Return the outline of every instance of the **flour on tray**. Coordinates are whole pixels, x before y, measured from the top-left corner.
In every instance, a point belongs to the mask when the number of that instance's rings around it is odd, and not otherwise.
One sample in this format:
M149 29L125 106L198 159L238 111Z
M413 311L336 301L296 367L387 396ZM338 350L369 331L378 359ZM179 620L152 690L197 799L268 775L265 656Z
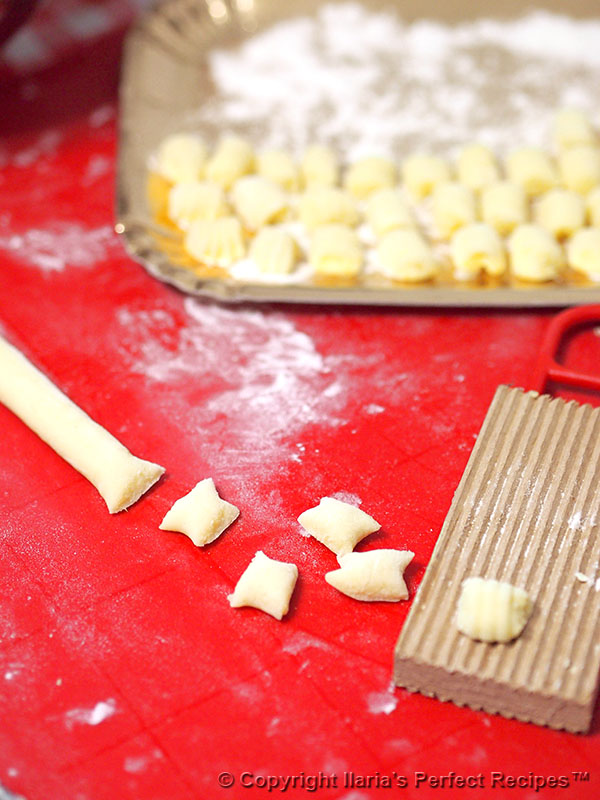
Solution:
M62 271L68 266L81 267L91 267L109 257L119 246L119 241L111 226L107 225L92 229L86 229L78 223L58 223L47 229L31 229L21 234L3 234L0 228L0 249L6 250L25 263L47 272Z
M298 152L314 141L332 144L349 160L368 154L385 152L399 156L417 149L432 148L444 154L475 138L502 154L518 144L541 144L547 140L552 109L571 105L595 115L600 99L597 71L600 64L600 21L575 19L542 11L533 11L513 20L478 19L451 26L425 19L408 24L391 11L372 12L358 2L324 4L314 17L296 17L278 23L231 48L213 50L208 57L217 96L194 115L194 123L216 134L225 129L251 130L260 147L286 147Z

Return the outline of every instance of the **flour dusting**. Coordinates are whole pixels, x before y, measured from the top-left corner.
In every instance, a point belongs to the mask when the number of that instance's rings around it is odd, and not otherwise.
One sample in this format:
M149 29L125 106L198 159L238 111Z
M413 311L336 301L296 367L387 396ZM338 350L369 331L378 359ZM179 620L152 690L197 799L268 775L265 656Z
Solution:
M413 149L433 148L447 154L474 137L502 153L519 144L547 144L552 110L560 106L576 106L595 116L600 102L600 85L596 77L600 63L600 21L575 19L539 10L508 20L482 18L451 25L423 19L408 24L392 10L372 11L357 2L324 4L313 17L296 17L279 22L231 48L215 49L208 57L217 96L194 114L194 122L211 135L227 128L247 131L249 126L262 146L286 147L298 153L312 141L329 142L349 159L372 153L405 154Z
M168 412L185 420L185 430L198 439L199 447L209 447L212 459L222 464L270 459L289 460L298 455L297 442L288 441L310 423L334 426L342 423L339 415L346 403L346 386L343 377L336 375L337 358L319 353L310 337L282 315L255 310L229 309L188 298L183 302L186 315L184 327L178 327L170 313L161 309L145 310L119 309L118 320L121 326L120 346L133 371L144 374L150 382L168 387L184 387L168 394ZM194 379L202 381L202 376L210 376L212 391L199 404L187 400L185 388Z
M333 498L345 503L358 507L362 504L362 499L357 495L353 493L345 491L340 491L329 495Z
M298 631L290 636L282 645L282 651L292 655L296 655L308 648L313 648L327 651L331 650L331 646L326 642L318 638L304 632Z
M78 223L60 222L47 229L31 229L22 234L0 235L0 248L9 252L25 264L37 267L46 272L62 271L69 266L74 267L90 267L104 260L117 250L118 240L111 226L107 225L92 229L86 229Z
M372 692L367 697L367 707L369 712L373 714L384 714L388 715L394 711L398 703L398 699L395 693L395 687L392 682L384 692Z
M71 709L65 713L65 718L66 724L69 729L73 728L75 724L86 724L92 726L96 726L115 714L117 710L116 701L110 698L105 701L100 701L92 709L80 708Z

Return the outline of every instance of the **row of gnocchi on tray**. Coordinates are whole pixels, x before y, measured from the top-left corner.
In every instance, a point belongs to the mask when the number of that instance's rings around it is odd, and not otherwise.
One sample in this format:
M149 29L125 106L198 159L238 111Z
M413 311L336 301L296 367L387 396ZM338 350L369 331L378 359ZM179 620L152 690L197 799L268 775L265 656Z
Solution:
M392 160L380 156L363 158L342 169L337 152L321 144L308 147L299 165L284 151L272 150L256 154L248 141L234 135L224 136L212 154L198 136L186 133L170 135L161 144L150 166L168 185L165 207L170 221L182 232L185 251L195 262L226 269L265 280L296 277L303 268L320 277L353 278L368 271L402 282L428 281L449 270L456 281L477 279L480 275L534 282L559 280L568 267L590 280L600 280L600 148L594 127L582 112L564 109L555 118L556 156L539 148L523 147L511 151L502 166L492 151L479 143L464 146L454 164L435 154L413 154L398 167Z

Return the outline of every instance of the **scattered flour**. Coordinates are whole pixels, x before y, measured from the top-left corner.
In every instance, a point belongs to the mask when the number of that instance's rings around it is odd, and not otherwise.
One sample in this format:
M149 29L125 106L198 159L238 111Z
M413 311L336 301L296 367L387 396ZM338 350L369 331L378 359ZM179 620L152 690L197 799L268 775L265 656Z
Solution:
M357 495L349 492L344 491L340 491L332 494L330 496L342 502L355 506L359 507L362 503L362 499Z
M374 403L370 403L364 407L364 411L368 414L373 415L377 415L385 412L385 407Z
M330 142L350 159L374 152L401 153L430 147L449 154L459 145L476 138L502 153L519 144L547 144L552 110L559 106L574 105L596 116L600 98L597 74L600 63L600 20L577 19L538 10L510 20L477 19L451 26L425 19L408 24L391 10L374 12L357 2L324 4L313 17L296 17L280 22L233 47L214 50L208 60L216 88L215 97L194 114L193 124L199 124L210 136L225 128L251 130L262 146L288 147L297 153L313 140Z
M394 711L398 703L398 699L395 693L395 687L392 682L384 692L372 692L367 697L367 707L369 712L373 714L384 714L388 715Z
M144 771L151 761L163 758L161 751L156 747L150 754L138 756L129 756L124 759L123 766L124 771L133 774L139 773Z
M71 709L65 713L65 719L67 728L72 729L75 724L84 724L96 726L115 714L117 710L116 701L110 698L105 701L100 701L92 709L79 708Z
M282 651L292 655L296 655L308 648L313 648L328 651L332 648L327 642L304 632L299 631L292 634L282 646Z
M47 272L64 270L67 266L78 267L90 267L104 260L119 247L119 242L111 226L107 225L92 229L86 229L78 223L57 223L48 229L32 229L22 234L0 235L0 248L9 251L21 261Z

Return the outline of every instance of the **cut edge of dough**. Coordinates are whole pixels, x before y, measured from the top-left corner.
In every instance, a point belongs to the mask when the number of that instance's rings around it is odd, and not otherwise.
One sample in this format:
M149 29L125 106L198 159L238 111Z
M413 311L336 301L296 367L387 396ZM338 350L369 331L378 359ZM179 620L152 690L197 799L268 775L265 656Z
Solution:
M131 469L123 477L124 483L116 490L110 489L99 491L106 503L109 511L112 514L125 510L139 500L161 477L165 473L165 468L155 463L138 458L132 455Z

